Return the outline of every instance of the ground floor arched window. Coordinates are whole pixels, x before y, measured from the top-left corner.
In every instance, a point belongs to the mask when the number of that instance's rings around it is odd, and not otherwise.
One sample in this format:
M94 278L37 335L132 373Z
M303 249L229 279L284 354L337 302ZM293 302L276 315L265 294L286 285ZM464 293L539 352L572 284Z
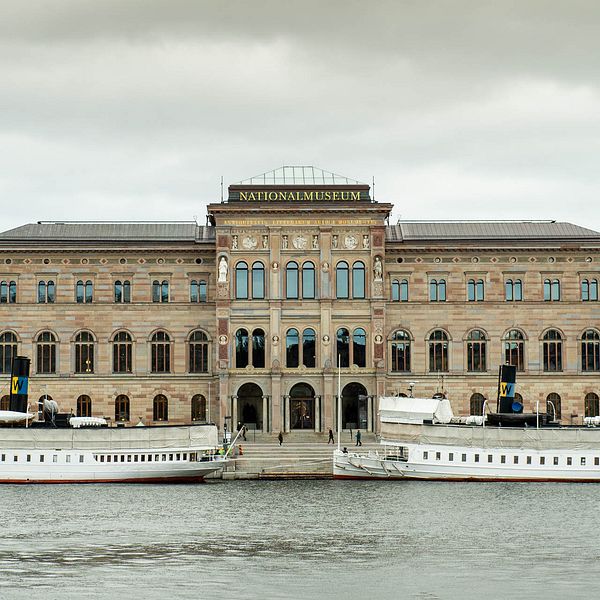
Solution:
M197 394L192 397L191 406L191 417L192 421L207 421L206 410L207 406L206 399L203 395Z
M77 399L77 413L76 413L78 417L92 417L92 402L90 396L86 395L80 395Z
M600 416L600 399L597 393L591 392L586 395L584 401L585 417L595 417Z
M158 394L154 399L153 404L153 421L168 421L168 401L166 396L162 394Z
M115 421L122 421L122 422L130 420L130 402L128 396L124 395L118 395L115 401Z
M470 399L470 415L479 415L479 416L483 414L483 410L485 399L483 395L479 393L473 393Z

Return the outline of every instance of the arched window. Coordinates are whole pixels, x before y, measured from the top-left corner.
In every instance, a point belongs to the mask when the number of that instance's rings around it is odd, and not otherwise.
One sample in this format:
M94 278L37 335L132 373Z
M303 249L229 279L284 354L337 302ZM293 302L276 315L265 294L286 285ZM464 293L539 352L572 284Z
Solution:
M352 271L352 292L353 298L357 299L361 299L365 298L366 294L365 266L362 261L357 261L353 264Z
M235 350L236 360L235 362L236 368L244 368L248 366L249 358L248 331L245 329L239 329L235 335Z
M546 412L548 416L552 421L557 420L557 421L561 419L561 398L559 394L555 393L551 393L547 396L546 403Z
M286 299L298 299L298 263L294 261L289 261L286 266Z
M6 411L10 410L10 397L9 395L5 395L0 398L0 410Z
M252 333L252 365L256 368L265 368L265 334L264 330L260 329L255 329Z
M117 333L116 333L113 339L113 373L132 373L132 339L129 333L122 331Z
M302 348L302 364L308 368L312 368L316 367L316 334L314 330L310 328L308 328L303 331Z
M189 373L201 373L208 372L209 348L209 344L207 335L203 331L197 330L192 332L188 340L189 356Z
M352 359L352 363L359 367L366 367L366 331L362 328L358 328L353 331Z
M508 279L505 283L505 301L522 301L523 297L522 290L522 281L519 279L511 280L513 279Z
M557 279L550 280L549 278L544 281L544 301L560 301L560 281Z
M198 281L194 279L190 281L190 302L193 303L198 303L199 301L199 285Z
M264 266L261 262L257 261L252 264L252 299L265 299L265 273Z
M115 401L115 421L130 421L130 402L128 396L124 395L118 395Z
M581 283L581 297L582 301L598 301L598 279L584 279Z
M192 397L191 404L191 421L201 421L203 422L207 421L207 405L206 400L204 396L200 394L197 394Z
M411 343L409 334L405 331L399 330L392 334L390 342L390 355L391 363L390 367L392 372L410 372L411 368Z
M562 371L562 337L559 331L552 329L546 332L543 337L543 370L546 372L553 372Z
M248 266L246 262L241 261L236 264L235 271L235 277L236 287L235 291L236 295L236 299L248 299Z
M476 415L480 416L483 415L483 409L485 398L482 394L478 393L473 393L470 399L470 415Z
M168 401L166 396L162 394L158 394L153 401L153 421L168 421Z
M76 335L75 342L75 373L84 373L88 374L94 372L94 337L88 332L83 331Z
M199 302L207 302L207 281L205 280L200 280L198 285L199 291Z
M484 301L484 281L481 279L469 279L467 286L467 291L468 301Z
M600 416L600 400L598 394L591 392L586 395L584 401L585 417L595 417Z
M76 303L91 303L93 300L93 284L91 280L84 281L79 279L76 284Z
M581 341L581 361L582 371L591 372L600 371L600 334L594 330L588 330L583 333Z
M316 285L315 268L313 263L309 261L302 264L302 297L305 299L314 299L316 296Z
M433 302L441 302L446 301L446 283L445 279L431 279L429 286L430 293L429 294L429 300Z
M16 281L0 281L0 303L16 303Z
M429 372L448 372L448 367L449 345L447 333L442 330L434 330L429 337Z
M336 352L339 359L339 363L340 367L350 367L350 337L349 330L345 328L341 328L337 330L336 337Z
M286 366L289 368L295 368L299 366L299 333L297 329L293 328L287 331L286 336Z
M399 280L393 280L391 284L391 300L394 301L399 301L400 299L400 285Z
M45 281L42 280L38 282L38 303L55 303L55 284L53 280Z
M347 299L349 296L349 268L348 263L344 261L337 262L336 271L336 298L341 299Z
M11 332L7 332L0 334L0 373L5 374L10 374L12 367L12 361L15 356L17 356L17 338L15 334Z
M168 280L163 280L162 282L158 280L154 280L152 286L152 301L156 303L169 303L169 284Z
M42 374L56 373L56 338L53 333L47 331L39 334L36 341L37 353L37 373Z
M487 370L486 361L486 338L484 332L480 330L472 330L467 337L467 370L471 372L484 372Z
M114 284L114 303L131 303L131 285L129 280L116 280Z
M165 332L159 331L154 333L151 339L151 373L169 373L171 370L171 353L170 336Z
M81 417L92 417L92 403L91 398L87 395L80 395L77 399L76 416Z
M504 363L517 367L517 371L524 371L524 336L520 331L513 329L506 334L504 341Z

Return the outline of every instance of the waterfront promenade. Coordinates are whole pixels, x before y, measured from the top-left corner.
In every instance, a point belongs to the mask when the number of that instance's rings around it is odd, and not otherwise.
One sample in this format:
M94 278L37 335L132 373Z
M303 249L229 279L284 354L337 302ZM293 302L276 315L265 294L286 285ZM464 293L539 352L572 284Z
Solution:
M328 433L294 433L286 435L283 443L280 447L276 434L255 434L249 431L246 442L240 441L244 454L235 458L222 473L216 474L212 477L227 479L299 479L303 478L326 479L332 478L332 453L338 444L327 444ZM362 433L362 450L366 452L377 449L378 445L374 434ZM355 439L351 439L349 431L344 431L342 435L342 447L346 446L349 450L355 448Z

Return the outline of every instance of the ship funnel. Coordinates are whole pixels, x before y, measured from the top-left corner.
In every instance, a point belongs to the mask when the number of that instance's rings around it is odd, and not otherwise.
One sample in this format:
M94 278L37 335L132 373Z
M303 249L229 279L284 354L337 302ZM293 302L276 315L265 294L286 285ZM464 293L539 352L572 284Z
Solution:
M516 367L511 365L501 365L499 370L498 393L498 413L505 413L522 412L522 405L518 402L514 402L516 375Z
M28 388L30 364L30 359L26 357L16 356L12 362L11 386L10 393L10 410L23 413L27 412L28 398Z

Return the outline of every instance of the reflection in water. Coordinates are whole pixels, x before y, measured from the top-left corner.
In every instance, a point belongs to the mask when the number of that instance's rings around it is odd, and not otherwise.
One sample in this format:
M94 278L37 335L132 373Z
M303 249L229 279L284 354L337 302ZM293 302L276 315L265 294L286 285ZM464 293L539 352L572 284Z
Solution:
M517 596L521 598L587 598L594 594L590 587L600 550L595 528L597 486L580 484L474 484L417 482L249 481L183 486L2 486L0 512L3 528L0 544L0 598L79 598L87 594L103 599L134 591L134 597L222 598L371 598L468 598Z

